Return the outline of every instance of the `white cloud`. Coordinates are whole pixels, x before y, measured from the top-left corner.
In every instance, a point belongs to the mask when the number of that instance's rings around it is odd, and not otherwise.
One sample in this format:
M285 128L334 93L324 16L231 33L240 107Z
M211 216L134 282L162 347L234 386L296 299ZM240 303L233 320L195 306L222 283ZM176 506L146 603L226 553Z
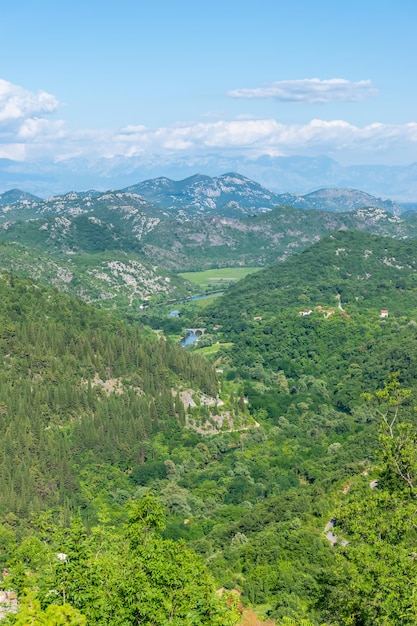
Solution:
M58 149L57 141L65 136L65 123L61 120L51 120L44 117L53 114L59 106L58 100L53 95L41 90L35 93L0 78L0 154L2 158L8 158L18 160L25 160L33 151L35 156ZM34 151L30 149L38 143L38 149Z
M6 144L0 144L0 158L5 159L9 159L17 161L24 161L26 156L26 150L23 144L8 143Z
M19 86L2 79L0 79L0 123L5 124L30 117L53 113L58 108L58 101L54 96L44 91L39 91L36 93L31 92Z
M278 81L256 88L244 88L230 91L226 94L234 98L256 99L273 99L284 102L292 102L308 104L327 103L338 101L351 102L355 102L376 94L378 92L369 80L363 80L355 82L351 82L345 79L337 78L323 80L316 78L309 79Z
M47 139L52 139L56 140L66 136L65 128L64 130L65 123L61 120L52 121L44 118L27 118L21 125L17 134L20 139L27 141L29 140L40 141Z

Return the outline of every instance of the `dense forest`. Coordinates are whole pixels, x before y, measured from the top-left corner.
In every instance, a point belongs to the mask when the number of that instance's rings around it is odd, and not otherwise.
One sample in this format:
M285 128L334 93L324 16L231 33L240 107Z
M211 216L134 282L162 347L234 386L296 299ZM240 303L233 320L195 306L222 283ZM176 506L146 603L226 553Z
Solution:
M142 328L126 324L82 303L13 276L3 276L0 282L1 296L1 460L0 509L4 522L1 533L2 562L6 572L4 581L22 595L32 579L38 581L42 568L47 568L45 584L51 589L63 584L50 580L53 549L60 553L70 552L73 540L84 560L77 575L84 569L90 595L98 583L86 565L88 549L80 546L81 536L94 543L92 528L109 510L110 520L130 519L122 505L133 496L143 479L138 470L144 466L150 475L167 476L170 467L154 460L153 436L180 432L185 422L185 409L174 389L190 388L217 396L218 386L214 371L206 361L188 354L167 341L146 335ZM185 608L172 610L182 615L202 603L197 594L210 595L212 585L209 575L202 572L203 564L184 548L152 535L147 552L139 558L146 562L151 552L172 553L170 576L196 577L192 598L188 603L190 592L182 589ZM162 528L164 514L160 504L140 514L151 518L150 525L136 528L146 539L152 530ZM79 585L74 573L60 600L71 601L75 608L80 607L90 620L91 598L70 597L69 587ZM129 527L115 538L110 531L111 526L103 525L102 532L109 533L108 544L129 547ZM117 611L117 621L94 614L95 623L134 623ZM108 569L111 557L108 553L100 576ZM70 530L77 519L79 527L73 538ZM155 580L155 594L157 585L164 589L163 583ZM44 588L43 606L49 592ZM38 597L43 592L36 582ZM116 612L111 602L107 611ZM202 617L197 623L210 623ZM200 609L209 613L208 605ZM132 570L140 566L132 562ZM36 571L28 573L33 565Z
M416 257L414 244L349 231L335 233L304 252L238 282L207 307L184 306L178 319L169 319L161 308L127 317L100 310L16 276L4 275L0 281L0 464L0 558L3 571L1 587L19 598L19 612L5 616L4 624L217 625L260 623L314 626L416 624L417 603L409 584L417 577L415 511L417 481L416 350L417 346ZM182 327L204 327L204 337L189 351L174 344ZM243 610L254 607L257 619ZM152 322L153 331L141 322Z

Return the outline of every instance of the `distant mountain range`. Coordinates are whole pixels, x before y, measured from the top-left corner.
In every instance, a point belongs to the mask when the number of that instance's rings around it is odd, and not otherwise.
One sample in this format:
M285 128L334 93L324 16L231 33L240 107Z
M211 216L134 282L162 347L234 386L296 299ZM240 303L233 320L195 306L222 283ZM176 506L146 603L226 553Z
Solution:
M417 202L417 163L401 166L371 165L354 165L344 166L333 159L324 156L316 157L293 156L289 157L273 157L263 156L256 159L246 159L242 157L223 157L215 154L192 158L164 157L148 154L142 157L121 157L94 159L69 159L65 161L29 163L0 159L0 191L18 188L42 197L64 193L71 189L118 189L136 185L137 181L163 176L178 180L190 177L199 171L211 176L217 176L222 172L237 171L279 194L284 193L303 195L320 188L356 188L378 197L390 197L399 202Z
M133 264L158 265L168 271L201 269L218 265L266 265L289 256L315 242L332 230L355 229L400 238L416 237L416 213L412 211L402 218L403 206L353 189L324 189L301 196L275 193L239 174L229 173L215 178L197 175L181 181L174 181L167 178L151 179L118 191L99 192L92 190L80 193L72 192L45 200L15 189L0 195L0 241L17 243L47 254L58 254L66 267L65 276L75 272L74 264L79 255L106 254L105 262L111 262L110 254L128 254ZM178 294L179 282L163 280L165 294ZM137 287L136 292L142 296L149 290ZM97 269L98 275L105 276L106 272ZM137 271L134 279L125 279L138 283ZM17 268L15 260L9 267ZM3 249L3 268L6 264ZM108 277L102 279L109 284Z
M144 307L150 296L154 302L180 298L193 293L193 287L178 276L177 272L229 266L264 266L285 259L315 243L330 232L351 229L402 239L414 239L417 235L417 212L405 213L402 205L351 189L324 189L304 195L277 194L239 174L229 173L214 178L196 175L181 181L164 178L151 179L121 190L102 192L72 192L44 200L15 188L0 195L0 268L14 271L81 297L88 301L98 301L107 306Z
M17 189L0 194L0 220L26 219L42 215L97 213L119 212L123 220L131 221L134 215L145 214L158 220L170 217L180 219L194 219L203 215L219 215L225 217L237 218L266 211L279 206L285 205L303 209L317 209L327 211L343 212L365 207L379 208L398 215L404 212L404 208L391 200L381 199L356 189L322 189L305 195L277 194L240 174L229 173L216 177L197 175L176 182L166 177L146 180L118 191L109 191L102 193L95 190L81 193L72 192L44 200ZM132 230L136 235L137 223Z
M214 178L208 176L196 175L181 181L174 181L167 178L159 178L145 181L129 187L125 190L142 196L151 202L172 213L190 217L196 212L234 217L245 214L257 213L277 206L286 205L304 209L316 209L339 212L352 210L364 207L376 207L397 214L404 212L404 208L398 203L377 197L355 189L322 189L305 195L277 194L240 174L228 173Z

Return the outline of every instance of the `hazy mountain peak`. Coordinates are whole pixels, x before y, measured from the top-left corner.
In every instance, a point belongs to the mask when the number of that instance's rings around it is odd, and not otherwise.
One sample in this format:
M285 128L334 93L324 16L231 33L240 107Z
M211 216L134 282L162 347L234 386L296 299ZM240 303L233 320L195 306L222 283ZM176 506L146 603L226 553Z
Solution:
M4 206L18 202L38 202L42 199L30 193L15 188L0 194L0 206Z
M108 189L110 185L114 188L126 188L141 180L169 188L177 185L179 180L191 182L205 175L216 175L220 172L227 172L221 176L231 176L241 179L242 175L259 182L276 193L307 194L313 190L326 187L362 189L368 193L380 197L390 197L400 201L413 202L417 200L417 163L397 167L377 164L344 166L333 159L325 156L310 157L304 156L275 157L264 155L254 159L233 156L227 157L214 154L178 160L172 157L165 158L160 155L148 154L141 157L125 157L119 156L109 159L70 159L56 163L29 163L0 159L0 189L22 188L44 197L59 193L69 188L87 189L91 188ZM197 170L206 174L194 174Z
M318 209L326 211L337 212L351 211L359 208L370 207L376 207L397 215L401 214L404 210L402 206L388 199L379 198L357 189L345 188L339 188L322 188L299 197L285 194L281 197L285 198L286 203L299 208L310 209Z

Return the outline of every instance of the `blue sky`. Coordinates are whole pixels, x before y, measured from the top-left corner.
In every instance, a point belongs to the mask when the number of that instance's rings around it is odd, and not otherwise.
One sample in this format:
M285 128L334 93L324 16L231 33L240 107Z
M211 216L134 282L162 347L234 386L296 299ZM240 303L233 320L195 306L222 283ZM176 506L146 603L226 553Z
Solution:
M417 87L415 63L417 56L417 4L415 0L379 1L276 0L191 2L187 0L142 2L137 0L95 1L4 0L1 7L0 68L0 157L21 160L62 160L73 157L145 156L149 154L181 158L195 154L233 154L256 158L261 155L329 155L343 164L356 163L408 164L417 160Z

